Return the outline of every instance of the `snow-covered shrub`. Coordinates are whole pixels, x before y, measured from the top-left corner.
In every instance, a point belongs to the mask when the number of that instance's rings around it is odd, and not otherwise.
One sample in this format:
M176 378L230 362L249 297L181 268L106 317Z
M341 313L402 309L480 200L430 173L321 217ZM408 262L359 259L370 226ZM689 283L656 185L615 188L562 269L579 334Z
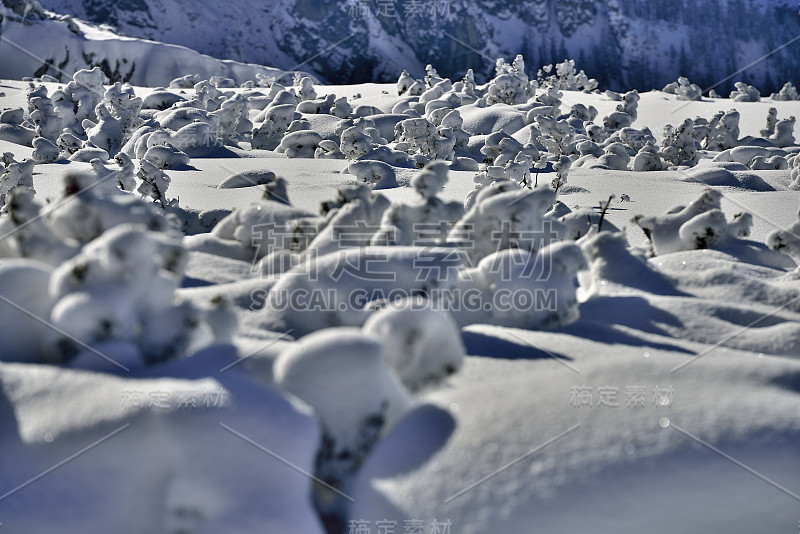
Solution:
M248 118L248 104L247 99L240 94L236 94L221 102L219 109L212 113L219 118L219 127L217 131L218 137L225 141L234 141L240 138L240 134L252 131L253 125Z
M185 102L187 99L175 93L162 88L157 88L143 99L142 109L157 110L165 110L180 102Z
M509 327L532 329L547 329L567 325L579 318L577 295L577 273L586 268L586 261L580 247L572 243L559 242L546 245L536 252L518 248L503 249L484 257L475 268L466 270L461 276L469 286L480 288L484 294L484 301L493 303L489 308L490 322ZM502 305L502 295L506 295L518 305L510 306Z
M320 142L314 154L314 159L345 159L345 155L341 151L338 144L334 140L325 139Z
M47 139L43 137L35 137L32 142L33 150L31 158L38 163L52 163L56 161L60 158L61 150L57 146Z
M258 260L276 250L284 250L290 247L292 236L286 225L291 221L312 215L306 211L289 205L286 195L286 183L280 177L266 185L264 197L259 202L233 211L214 226L210 233L213 238L227 241L235 246L237 253L235 257L251 261Z
M600 167L615 170L627 170L630 160L630 156L625 146L621 143L611 143L605 146L603 154L599 158L597 163L592 167Z
M641 172L642 171L659 171L664 170L664 163L661 158L658 148L653 143L649 143L642 147L633 159L632 170Z
M793 190L800 190L800 157L796 156L789 160L791 167L790 177L792 181L789 188Z
M397 148L414 156L417 166L421 167L431 160L451 160L454 156L455 136L445 137L441 135L435 125L423 117L403 120L397 124L395 138L397 142Z
M88 163L94 159L99 159L105 161L110 160L108 153L103 149L91 146L87 146L82 148L81 148L69 156L69 161L74 161Z
M698 85L690 83L690 82L686 77L680 76L677 81L669 84L663 88L663 92L677 95L678 100L701 100L702 94L702 90Z
M304 130L285 134L282 140L276 151L284 153L291 158L314 158L316 152L322 139L320 134L312 130Z
M186 255L178 238L162 233L156 233L137 225L118 225L89 243L75 256L55 269L50 280L49 292L54 304L49 320L58 330L44 338L45 349L51 361L67 361L84 347L114 340L127 342L140 353L146 362L154 363L182 355L214 341L210 329L204 322L203 311L188 303L174 303L174 292L179 287L186 261Z
M124 137L121 121L112 116L109 110L101 102L96 109L97 122L84 119L84 126L89 143L106 151L108 155L113 157L121 149Z
M29 117L35 128L37 136L46 138L51 141L55 141L61 133L64 126L64 121L56 112L53 101L47 95L47 90L45 86L41 86L34 88L32 84L27 93Z
M427 164L423 170L412 178L410 185L422 198L422 202L417 204L393 204L383 215L380 228L371 239L371 245L408 245L431 246L444 240L453 223L463 217L463 208L460 202L444 202L437 196L448 180L448 163L441 161L434 161Z
M761 97L759 90L753 86L740 82L734 82L735 89L730 93L729 98L737 102L759 102Z
M598 114L598 110L594 106L590 105L588 107L581 103L576 103L571 106L569 114L579 120L583 122L591 122L596 118Z
M147 159L140 160L140 167L137 176L142 182L138 188L138 192L145 198L149 198L160 203L163 209L168 203L166 196L166 192L170 183L170 179L168 175L162 171L160 167Z
M697 163L698 157L698 144L694 136L693 121L687 118L682 124L676 127L669 125L665 126L660 155L669 164L674 166L687 165L691 166Z
M117 120L122 131L125 136L130 135L133 131L139 127L142 121L139 117L140 112L143 106L143 100L136 96L131 86L124 87L118 82L106 90L103 96L103 103L110 114Z
M105 92L103 84L107 79L99 67L95 67L90 70L83 69L78 71L73 75L73 79L61 90L56 91L51 97L56 104L58 115L64 119L64 128L70 128L74 134L83 134L82 121L86 119L95 120L96 116L95 111L96 107L101 101Z
M20 107L15 108L7 108L0 112L0 123L4 124L19 125L23 124L24 118L24 109Z
M534 99L545 106L549 106L554 108L557 110L561 104L563 95L556 85L550 85L545 87L543 92L538 94Z
M766 121L766 125L764 129L760 130L760 134L762 138L767 138L774 134L777 121L777 108L769 107L768 113Z
M778 93L773 94L771 98L778 101L786 101L799 100L800 98L797 88L790 82L787 82L781 89Z
M5 206L7 197L12 190L21 187L33 191L33 179L32 174L36 161L32 159L21 162L11 162L6 166L2 175L0 175L0 208Z
M631 253L624 232L604 231L588 234L578 242L588 262L589 269L578 274L580 286L579 296L583 298L591 297L614 291L612 285L638 288L653 293L672 292L672 284L662 275L652 268L645 257Z
M374 144L373 137L365 130L369 127L366 122L361 122L356 125L348 127L341 133L340 140L340 150L347 159L357 159L365 155L373 148Z
M361 159L353 162L348 166L347 171L358 179L359 182L368 184L374 189L383 189L397 187L396 175L393 167L382 161L370 160Z
M575 135L575 131L566 119L558 119L550 115L537 115L534 120L535 124L542 136L540 140L544 145L549 153L555 156L572 154L576 151L575 147L576 143Z
M575 68L575 61L570 59L566 59L562 62L554 65L548 65L544 66L539 70L538 75L542 80L542 84L546 84L560 89L573 91L582 90L587 92L591 92L597 88L598 84L597 80L588 78L582 69L578 73ZM551 74L555 70L553 74Z
M196 84L200 82L200 76L197 74L189 74L177 78L172 80L169 85L170 88L185 89L192 89Z
M367 246L380 225L383 215L390 206L390 201L380 193L376 193L367 185L363 183L355 185L342 187L337 192L337 199L323 202L321 206L321 212L328 218L327 223L313 238L307 247L308 251L307 255L322 255L350 247L360 247Z
M787 147L794 146L796 142L793 132L795 127L796 119L793 115L789 119L785 119L777 122L774 134L769 137L769 140L779 147Z
M488 84L486 96L486 103L490 105L497 103L503 103L511 105L524 103L534 96L538 85L535 80L531 81L525 72L524 59L518 54L511 64L506 63L505 58L499 58L496 63L496 76Z
M782 252L790 256L796 261L800 261L800 209L798 212L798 220L789 228L785 230L777 230L769 234L765 242L769 248ZM800 173L797 172L798 167L795 167L793 175L795 179L796 186L792 188L800 191Z
M603 126L606 131L610 133L625 127L629 127L638 118L638 106L639 96L638 91L633 90L626 93L622 98L622 103L617 106L615 111L603 118Z
M640 215L632 220L641 227L650 241L653 255L661 255L684 250L711 248L721 245L729 240L748 236L752 222L752 216L748 213L740 213L734 216L734 220L728 223L720 205L722 195L718 190L707 189L701 196L687 206L678 206L670 210L665 215L647 217Z
M296 103L271 105L262 112L264 116L264 122L259 126L255 127L252 133L252 148L257 149L273 150L277 147L292 121L294 120L296 112Z
M35 130L21 125L5 123L0 123L0 140L25 146L31 146L32 141L37 135Z
M416 80L405 70L403 70L400 75L396 84L397 88L398 95L401 96L408 91L409 88L414 84Z
M452 317L445 312L433 308L427 300L411 300L393 304L389 307L376 312L368 318L363 327L363 331L374 336L383 342L386 350L385 362L409 391L414 392L437 384L460 369L463 364L466 353L458 327Z
M755 156L748 166L752 170L784 170L788 169L788 165L786 159L781 156L775 155L768 158L761 156Z
M187 167L191 159L187 154L175 147L170 142L163 145L157 145L149 147L140 161L147 161L151 163L159 169L181 169Z
M715 115L708 124L708 135L703 147L709 150L713 150L720 151L732 148L739 144L739 126L740 114L735 109L727 112L720 112Z
M292 345L280 354L274 365L274 377L277 386L308 404L314 411L322 428L322 438L316 458L314 475L327 485L347 492L352 478L392 419L409 410L409 401L406 393L386 366L384 347L380 340L355 328L330 328L307 336ZM335 500L336 496L317 485L313 499L323 516L343 515Z
M548 187L541 187L532 190L522 189L510 182L501 182L482 187L474 198L474 203L469 211L452 227L446 242L459 245L475 264L490 253L509 248L518 248L532 252L536 252L556 238L553 225L544 219L545 212L555 202L555 192Z

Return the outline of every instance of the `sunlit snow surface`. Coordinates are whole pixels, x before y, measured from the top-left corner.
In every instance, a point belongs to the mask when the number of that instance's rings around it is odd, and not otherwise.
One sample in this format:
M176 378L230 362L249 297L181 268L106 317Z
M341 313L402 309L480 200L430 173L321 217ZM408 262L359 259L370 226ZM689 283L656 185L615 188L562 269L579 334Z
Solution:
M433 333L397 318L398 329L421 329L426 340L419 354L451 364L457 372L408 398L397 383L402 373L380 363L381 353L347 354L358 344L347 339L366 317L356 316L343 340L328 332L332 356L355 369L322 367L315 375L313 361L325 353L294 338L329 325L324 320L269 315L254 298L281 284L281 277L264 277L254 256L238 241L205 234L183 238L189 252L179 298L202 304L220 293L231 300L241 326L231 345L219 345L159 366L144 367L127 357L125 346L104 346L128 371L85 350L69 368L27 363L0 363L0 523L4 532L324 532L315 509L343 514L344 529L392 524L398 533L414 525L461 533L550 532L796 532L800 513L800 277L791 260L765 250L764 241L775 229L786 229L798 220L798 192L789 190L789 170L753 171L772 190L758 192L744 185L717 186L727 218L745 210L754 216L750 239L712 249L683 251L641 260L629 254L588 260L589 270L580 274L578 320L548 332L485 324L460 325L465 360L435 347ZM196 211L240 209L239 228L262 212L314 217L339 187L357 183L345 160L294 159L242 144L222 157L193 157L187 170L169 170L169 197ZM606 220L622 230L632 246L645 246L648 240L631 219L638 214L656 216L695 200L706 188L686 171L633 172L580 168L569 173L567 193L558 197L566 206L593 208L614 194ZM741 113L741 135L758 135L770 106L783 118L799 113L799 102L735 103L724 98L685 103L661 92L642 93L635 128L649 127L659 140L664 126L734 108ZM316 456L323 432L339 437L338 425L363 414L336 412L352 400L365 399L365 417L379 410L393 426L374 444L355 475L334 462L321 469ZM216 188L229 176L265 169L285 179L292 209L262 202L263 186ZM394 85L316 86L319 97L332 93L388 113L399 100ZM40 201L60 199L65 171L91 169L88 163L37 164L33 183ZM474 171L451 171L440 199L461 202L474 187ZM310 477L329 468L344 478L343 495L332 505ZM393 202L414 202L419 195L408 185L418 170L397 167L398 187L380 191ZM601 118L617 106L604 95L564 91L564 109L577 102L597 107ZM25 82L3 81L0 107L25 107ZM1 296L35 299L17 286L48 276L37 271L18 281L0 279ZM475 110L464 126L491 129L498 116ZM308 115L322 138L334 137L335 122ZM18 161L31 155L32 149L0 140L0 152L13 152ZM500 105L511 122L525 113ZM26 335L12 327L0 325L4 336ZM362 444L349 421L347 440ZM146 97L153 89L136 87L137 95ZM473 135L469 143L483 147L483 139ZM18 312L3 305L3 318ZM710 153L697 166L709 166Z

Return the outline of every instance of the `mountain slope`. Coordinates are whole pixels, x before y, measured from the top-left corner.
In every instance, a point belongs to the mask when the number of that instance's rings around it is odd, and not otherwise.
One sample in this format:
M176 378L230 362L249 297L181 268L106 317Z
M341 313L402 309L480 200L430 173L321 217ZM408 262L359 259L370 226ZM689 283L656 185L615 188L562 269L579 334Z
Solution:
M427 62L433 64L442 75L459 76L472 66L479 80L493 73L493 59L523 53L529 66L538 66L571 57L606 89L660 88L682 74L707 88L800 34L797 5L790 0L666 0L651 2L644 0L453 0L387 2L375 0L278 0L267 5L253 0L209 0L199 3L180 0L42 0L48 9L116 27L122 34L183 45L213 56L292 69L299 64L332 82L394 81L403 67L420 77ZM800 70L800 40L718 87L718 92L727 92L738 79L755 84L764 92L776 91L786 80L797 84Z
M286 75L284 71L264 66L214 58L182 46L120 36L106 27L99 27L71 18L46 11L36 2L17 0L3 0L0 4L0 18L2 25L0 47L0 77L18 79L28 76L50 75L62 81L70 78L76 70L99 66L111 80L149 86L168 85L171 80L186 74L199 74L204 80L215 75L234 79L238 83L256 79L256 75L279 77Z

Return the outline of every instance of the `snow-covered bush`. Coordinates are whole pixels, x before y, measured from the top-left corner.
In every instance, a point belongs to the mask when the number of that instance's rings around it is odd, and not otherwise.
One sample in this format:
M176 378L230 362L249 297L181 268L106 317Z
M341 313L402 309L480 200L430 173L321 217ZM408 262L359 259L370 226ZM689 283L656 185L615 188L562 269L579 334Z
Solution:
M796 261L800 262L800 210L798 210L798 220L795 221L792 226L785 230L776 230L767 236L766 243L769 248L782 252L790 256ZM793 189L800 190L800 173L797 172L798 167L795 167L793 175L797 184Z
M441 161L434 161L427 164L423 170L412 178L410 185L422 198L422 202L417 204L393 204L383 215L380 228L371 239L371 245L408 245L431 246L444 240L453 223L463 217L463 208L460 202L444 202L437 196L448 180L448 163Z
M45 86L34 87L32 83L27 93L29 117L35 128L37 136L46 138L51 141L55 141L61 133L64 126L64 122L60 116L56 112L53 101L47 95L47 90Z
M297 102L294 103L271 105L266 108L263 113L264 117L264 122L259 126L255 127L252 133L252 148L256 149L273 150L277 147L292 121L295 119Z
M32 159L21 162L10 162L6 165L3 173L0 177L0 208L5 207L7 196L15 189L21 187L33 191L33 179L32 174L36 161Z
M643 171L660 171L664 169L664 164L658 149L654 144L649 143L642 147L633 159L632 170L640 172Z
M635 122L638 116L638 102L640 98L637 90L633 90L626 93L622 98L622 103L617 106L615 111L603 118L603 128L609 133L614 132L622 128L631 126L632 123Z
M677 81L669 84L663 88L663 92L677 95L678 100L701 100L702 96L702 89L697 85L691 83L686 77L680 76Z
M678 206L659 216L637 216L632 220L641 227L650 241L653 255L661 255L684 250L712 248L725 244L729 240L748 236L752 222L752 216L748 213L740 213L734 216L734 220L728 223L720 205L722 195L718 190L707 189L701 196L687 206Z
M667 163L675 166L686 165L691 166L697 163L698 157L698 144L694 136L693 121L687 118L682 124L676 127L669 125L665 126L661 147L660 155Z
M598 86L597 80L588 78L582 69L578 73L575 68L575 61L570 59L566 59L562 62L554 65L548 65L544 66L539 70L538 75L544 85L546 84L560 89L573 91L582 90L586 92L594 91Z
M280 388L307 403L314 411L322 428L322 439L317 453L314 476L329 486L347 492L352 478L389 423L393 411L395 420L409 409L409 401L406 394L386 365L384 347L380 340L353 328L331 328L306 336L281 353L274 365L274 380ZM333 493L318 485L312 498L324 519L344 515Z
M776 125L774 134L769 137L769 140L779 147L787 147L794 146L796 142L794 135L794 131L796 120L794 116L789 117L791 118L778 121Z
M720 151L736 147L739 143L739 125L740 115L738 111L734 110L726 112L720 112L715 115L708 124L708 135L704 144L704 149Z
M347 159L358 159L366 154L373 148L374 144L373 137L365 130L369 127L367 123L362 121L355 125L348 127L341 133L340 140L340 150Z
M488 84L486 96L486 103L490 105L497 103L502 103L512 105L525 103L535 95L538 84L535 80L530 81L525 71L524 61L522 55L518 55L510 65L503 58L499 58L496 63L496 76Z
M334 140L325 139L320 142L314 154L314 159L345 159L345 155L341 151L338 144Z
M137 176L142 182L138 188L138 192L145 198L149 198L160 203L163 209L168 203L165 195L170 183L170 179L168 175L161 170L161 168L147 159L140 160L140 167Z
M548 187L541 187L532 190L522 189L510 182L500 182L480 188L474 199L474 203L469 211L452 227L446 242L462 247L472 262L476 263L491 253L509 248L515 248L536 252L557 238L552 222L544 219L544 214L555 201L555 192Z
M434 124L424 118L413 118L404 120L398 123L395 130L395 137L397 149L402 150L413 156L417 166L422 167L430 160L451 160L454 156L454 149L456 140L456 136L446 137L442 136Z
M276 151L284 153L291 158L314 158L320 143L323 140L320 134L312 130L302 130L285 134Z
M554 156L569 155L576 152L576 144L575 131L566 119L558 119L550 115L537 115L534 120L535 125L541 133L540 141L546 148L548 152Z
M759 102L761 97L759 90L753 86L740 82L734 82L735 89L730 93L729 98L737 102Z
M778 93L773 94L771 98L778 101L786 101L799 100L800 98L797 88L790 82L787 82L781 89Z
M428 300L412 300L396 303L371 315L364 324L363 331L374 336L383 342L386 350L385 362L409 391L414 392L437 384L460 369L466 354L458 327L453 319L445 312L435 309Z
M353 162L348 166L347 171L358 179L359 182L365 183L375 189L383 189L397 187L396 175L393 167L382 161L370 160L361 159Z
M151 163L159 169L182 169L187 167L190 161L190 157L187 154L175 147L170 142L163 145L157 145L149 147L141 159L142 162L147 161Z
M546 245L535 253L521 248L502 249L483 258L476 267L465 271L462 275L467 287L481 288L485 302L490 303L488 321L508 327L532 329L547 329L568 325L579 318L577 295L577 273L587 267L581 248L572 243L561 242ZM517 305L511 306L503 305L504 295ZM481 314L475 313L476 319Z
M760 130L761 137L766 138L774 134L777 121L777 108L769 107L768 113L766 121L766 125L764 129Z
M47 139L43 137L35 137L32 142L33 150L31 158L38 163L52 163L58 160L61 154L61 150L57 146Z
M107 341L127 342L150 364L183 355L213 341L211 330L204 321L203 311L188 303L174 303L174 294L182 279L186 258L179 239L162 233L152 232L138 225L118 225L89 243L75 256L55 269L50 280L49 292L54 304L49 320L58 330L44 338L45 349L51 361L67 361L87 345L94 346Z

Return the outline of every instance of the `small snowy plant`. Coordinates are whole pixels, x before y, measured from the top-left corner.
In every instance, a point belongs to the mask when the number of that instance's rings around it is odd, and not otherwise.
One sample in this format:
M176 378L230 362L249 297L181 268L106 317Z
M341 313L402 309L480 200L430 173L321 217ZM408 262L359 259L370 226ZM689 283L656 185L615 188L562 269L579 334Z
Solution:
M759 90L753 86L740 82L734 82L735 89L730 93L729 98L737 102L759 102L761 97Z
M641 227L650 241L653 255L661 255L686 250L714 248L724 244L729 240L748 237L752 223L752 216L748 213L740 213L734 216L733 221L728 222L720 206L722 195L718 190L707 189L700 197L687 206L678 206L663 215L647 217L640 215L632 220Z
M660 154L666 162L674 166L686 165L691 166L697 163L698 158L697 147L698 144L694 136L693 121L687 118L682 124L676 127L669 125L665 126L662 144L662 148Z
M785 101L800 100L797 89L791 82L787 82L781 89L779 92L772 95L772 99L778 101Z
M444 240L452 224L463 215L463 208L460 202L446 202L437 197L448 179L448 163L441 161L434 161L427 164L424 169L411 180L411 186L422 198L422 203L414 204L393 204L383 215L380 228L371 239L371 245L407 245L430 246Z
M330 328L307 335L281 353L274 365L274 375L276 386L300 399L313 409L322 428L322 440L318 449L314 475L328 486L347 492L352 478L388 425L390 418L396 419L409 408L408 394L387 366L385 350L381 340L356 328ZM324 517L341 515L335 494L318 484L313 498Z
M137 175L142 182L137 191L144 197L149 198L160 203L162 207L166 207L166 192L170 182L169 176L154 164L145 159L140 161L140 168Z
M461 368L466 354L458 326L449 314L434 308L430 302L423 300L411 300L403 302L392 303L389 307L376 312L368 318L363 327L363 331L383 341L386 348L386 363L409 391L414 392L438 384Z
M702 94L702 89L697 85L692 83L685 77L682 76L678 78L677 82L672 82L663 88L663 92L674 94L677 96L678 100L701 100Z
M524 103L534 96L538 85L535 80L531 81L525 72L524 61L522 55L518 55L510 65L503 58L499 58L496 63L496 77L489 82L486 97L486 103L490 105L498 103L502 103L511 105Z
M798 212L798 218L791 227L785 230L777 230L768 235L766 242L767 246L774 250L782 252L790 256L796 261L800 261L800 209ZM796 176L795 182L800 182L800 175L796 172L799 168L795 167L795 171L793 175ZM796 189L800 189L800 183L799 183Z

